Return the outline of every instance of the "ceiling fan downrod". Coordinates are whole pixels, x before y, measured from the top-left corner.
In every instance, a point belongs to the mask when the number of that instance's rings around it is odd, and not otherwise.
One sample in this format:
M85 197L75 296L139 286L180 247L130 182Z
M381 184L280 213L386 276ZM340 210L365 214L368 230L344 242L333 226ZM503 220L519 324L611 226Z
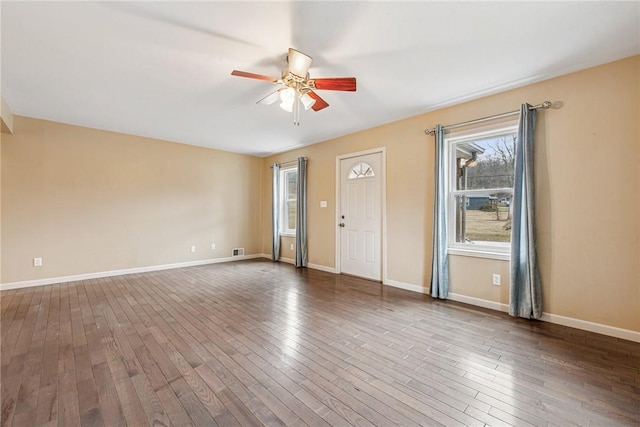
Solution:
M287 57L288 67L284 69L280 78L273 77L236 70L232 71L231 75L266 81L285 86L259 100L258 104L270 105L281 99L280 107L287 112L293 112L294 118L292 123L296 126L300 126L300 108L317 112L330 105L314 91L319 90L356 91L356 81L355 77L310 78L308 71L312 61L311 57L290 47Z

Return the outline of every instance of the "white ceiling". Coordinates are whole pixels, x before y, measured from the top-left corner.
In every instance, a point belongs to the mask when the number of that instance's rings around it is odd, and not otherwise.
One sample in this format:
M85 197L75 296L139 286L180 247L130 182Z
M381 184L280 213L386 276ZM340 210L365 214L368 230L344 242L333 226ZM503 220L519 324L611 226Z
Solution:
M365 129L471 99L640 53L640 2L325 2L1 2L1 74L2 95L16 114L237 152L263 156ZM300 127L292 126L292 116L275 105L256 105L256 101L275 89L271 83L229 75L235 69L279 77L289 46L312 56L311 77L356 76L358 92L318 92L331 106L319 112L302 112Z

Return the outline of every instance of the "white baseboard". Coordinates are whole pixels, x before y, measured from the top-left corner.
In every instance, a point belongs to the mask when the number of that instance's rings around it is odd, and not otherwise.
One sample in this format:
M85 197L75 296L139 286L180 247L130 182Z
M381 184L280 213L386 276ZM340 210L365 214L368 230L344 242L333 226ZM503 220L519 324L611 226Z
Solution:
M0 290L6 290L46 285L122 275L157 271L171 269L204 265L259 258L271 258L269 254L255 254L242 256L218 258L161 265L107 271L25 281L0 284ZM640 332L568 317L544 312L540 320L561 325L636 342L640 342ZM449 293L449 299L472 305L504 312L508 312L508 306L501 303L453 293ZM418 293L428 294L430 289L420 286L386 278L382 284ZM335 274L335 268L310 263L307 267ZM283 262L294 264L294 259L280 258Z
M609 336L623 339L635 342L640 342L640 332L592 322L563 316L554 314L544 313L539 320ZM449 293L448 298L451 300L503 312L508 312L508 305L501 303L483 299L453 293ZM419 293L429 294L429 289L419 286L387 279L383 284Z
M383 285L386 285L406 290L414 292L428 294L429 290L417 285L410 284L403 282L387 279L383 280Z
M640 343L640 332L592 322L563 316L554 314L544 313L540 319L541 320L561 325L592 332L623 339Z
M452 293L450 292L447 297L452 300L472 305L490 309L504 312L508 312L508 305L488 300Z
M321 265L318 264L308 263L307 268L318 270L335 274L336 272L335 268ZM293 259L281 257L279 260L280 261L291 264L295 264L295 260ZM260 255L264 258L271 259L271 255L269 254L262 254Z
M329 267L317 264L308 263L308 268L312 268L313 269L322 271L335 274L336 273L336 269L333 267Z
M257 258L261 257L261 254L248 255L201 260L169 264L107 271L74 275L40 279L0 284L0 290L6 290L68 282L116 276L129 274L149 272L171 269L188 267L244 260Z
M279 261L294 265L296 260L288 258L280 257L278 261Z
M544 313L539 320L552 323L609 336L636 342L640 342L640 332L592 322L548 313ZM504 312L508 312L509 308L507 304L500 303L453 293L449 293L449 299L460 302L472 305Z

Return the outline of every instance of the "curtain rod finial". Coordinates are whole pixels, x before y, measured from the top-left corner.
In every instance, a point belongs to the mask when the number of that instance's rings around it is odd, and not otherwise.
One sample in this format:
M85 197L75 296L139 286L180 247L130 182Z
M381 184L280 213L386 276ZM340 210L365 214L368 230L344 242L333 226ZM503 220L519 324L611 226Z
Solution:
M424 131L426 135L434 135L435 133L435 128L430 128L432 129L427 129Z

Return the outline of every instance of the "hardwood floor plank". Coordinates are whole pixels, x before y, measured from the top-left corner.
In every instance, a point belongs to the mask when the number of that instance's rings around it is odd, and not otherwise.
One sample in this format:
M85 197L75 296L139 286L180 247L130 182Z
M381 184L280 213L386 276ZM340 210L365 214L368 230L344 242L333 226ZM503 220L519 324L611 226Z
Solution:
M29 377L24 378L20 386L16 402L15 413L19 414L23 412L28 412L36 409L39 389L40 376L36 374Z
M234 357L236 357L235 355ZM316 421L317 421L317 420L316 419Z
M142 406L149 424L155 426L168 426L171 424L169 418L165 412L162 405L149 381L144 373L133 375L132 382Z
M217 393L217 394L225 406L242 426L259 426L263 424L260 421L238 397L228 389L226 388Z
M43 289L40 287L34 290L31 301L24 319L20 333L13 349L12 355L14 356L28 352L30 348L32 340L34 339L34 331L39 309L42 299ZM3 343L8 346L11 347L11 342Z
M125 355L118 345L118 338L122 332L121 327L112 314L107 297L108 289L103 296L105 303L101 305L101 315L96 315L96 319L97 329L105 350L106 361L118 399L120 403L120 407L127 424L132 425L142 425L147 424L146 416L129 375L130 372L139 372L135 361L127 357L129 353ZM110 288L107 285L103 290Z
M169 383L176 379L181 377L181 373L172 362L160 345L152 335L149 333L142 337L143 342L150 353L159 370L161 371L166 381Z
M196 426L206 425L209 426L214 426L218 425L214 419L186 382L185 380L180 377L171 382L171 386L173 391L180 401L186 412Z
M16 414L13 420L12 425L16 427L29 427L35 424L36 417L36 413L35 408L31 410L27 411Z
M127 338L137 359L153 390L158 390L167 386L168 382L155 360L154 357L144 343L139 335L135 333L129 333Z
M328 377L325 373L325 377L327 377L329 381L335 382L340 380L337 376L329 374ZM347 384L347 385L343 386L345 387L347 391L352 392L352 387ZM394 390L389 394L392 395L396 395L400 393L399 390ZM376 408L376 410L380 411L380 406L382 405L377 404L379 405L373 404L375 405L371 405L371 406ZM407 424L407 420L403 420L402 424ZM369 378L368 382L372 382L374 381L370 378ZM445 420L445 422L452 422L452 420ZM411 377L407 376L407 380ZM301 348L296 350L301 351ZM306 342L310 340L304 340ZM311 355L313 356L312 352ZM391 390L386 390L389 391Z
M382 415L387 417L396 424L403 425L414 425L424 418L416 412L411 414L413 417L406 417L407 410L401 402L384 393L378 393L373 389L369 388L365 382L358 380L336 364L336 366L326 359L316 358L314 354L310 354L305 352L302 346L294 348L304 364L317 362L311 365L316 367L315 371L328 381L339 387L346 393L354 397L362 403L377 411ZM266 369L271 371L276 378L279 371L272 370L262 361L253 356L252 360L256 360L256 364L262 365ZM291 351L286 348L281 348L282 354ZM267 357L264 353L252 346L259 353ZM249 335L249 330L242 333ZM247 346L251 346L251 342L247 342ZM324 368L332 368L330 371ZM351 381L344 381L347 379Z
M640 344L546 323L513 318L501 313L392 288L362 279L257 260L128 275L0 292L1 388L2 415L0 425L34 425L38 426L187 425L296 426L391 425L630 426L640 425Z
M78 291L81 286L80 282L69 288L70 311L72 335L72 339L74 346L82 346L86 344L86 337L84 327L82 308Z
M78 396L78 408L82 418L86 412L86 417L93 425L103 421L97 421L97 417L101 419L99 408L98 394L92 368L88 345L74 346L74 358L76 366L76 385Z
M226 409L216 396L200 377L194 369L173 344L174 343L157 328L153 327L150 331L155 338L165 350L169 358L180 373L180 377L202 404L214 419L218 416L226 412Z
M257 403L254 394L243 388L239 389L235 388L237 392L242 394L250 402L254 402L250 405L254 410L264 421L267 424L277 421L266 407ZM217 390L224 390L226 387L222 381L207 367L199 366L196 370L207 375L202 378L209 379L212 388L217 394ZM215 361L216 359L204 348L196 341L190 340L188 338L189 333L184 330L178 330L186 335L189 344L195 348L199 355L207 361ZM256 382L248 377L241 371L236 370L236 374L230 374L237 378L239 376L246 379L243 382L246 387L251 387L255 386ZM215 354L229 356L229 355L236 356L236 351L222 350L216 348L212 353ZM232 370L240 368L241 363L234 364L232 359L225 359ZM196 331L208 329L205 325L199 324L196 320ZM290 409L293 405L297 411L300 409L299 402L291 402ZM319 424L324 424L321 420L315 418L314 423ZM216 332L212 330L210 336L217 336ZM217 343L225 340L221 336ZM211 343L207 341L207 347L212 347ZM200 339L206 339L207 337L201 335ZM229 378L225 373L222 378ZM279 399L283 398L281 393L279 393ZM313 415L306 414L312 419ZM273 399L267 399L273 402ZM292 397L288 396L289 400ZM220 366L219 368L225 369Z
M100 411L99 407L95 406L85 411L80 413L81 419L81 425L84 427L100 427L105 426Z
M21 333L26 315L24 312L25 305L30 302L34 290L31 288L23 293L22 292L21 298L17 299L14 305L9 308L11 314L7 316L7 320L3 321L0 325L2 335L1 339L2 345L0 348L0 359L3 365L10 363L13 358L22 355L16 351L16 345Z
M46 324L43 349L42 352L42 360L40 364L40 375L38 399L38 404L36 412L36 424L41 425L49 423L58 424L59 404L58 370L59 350L59 342L58 342L60 310L60 285L51 285L49 291L49 301Z
M561 420L549 420L543 408L521 405L514 405L513 402L506 402L480 393L476 398L492 406L487 412L496 411L500 411L511 416L525 421L536 426L543 426L548 425L553 422L555 424Z
M301 383L305 391L314 396L315 399L318 399L333 412L337 414L340 418L345 420L350 424L356 426L373 426L378 425L371 421L370 418L377 418L374 416L372 417L370 411L366 411L362 414L359 409L357 404L355 409L349 404L344 402L338 397L334 397L332 393L324 388L317 385L313 379L305 380ZM390 421L386 420L385 424L379 425L390 425ZM434 423L433 425L439 425Z
M15 375L11 376L3 376L1 385L0 386L1 410L0 417L0 426L3 427L9 426L12 424L15 413L16 402L20 384L20 375Z
M196 340L189 338L191 334L180 328L175 333L185 332L183 337L188 340L188 344L193 347L198 358L202 357L213 362L217 373L227 380L230 376L234 378L228 381L236 394L243 396L243 400L258 418L266 425L282 425L280 418L275 414L262 402L256 398L254 392L248 389L247 381L243 381L237 382L237 375L244 377L242 371L236 370L236 366L230 359L226 359L230 369L236 372L232 373L222 364L220 364L216 358ZM157 295L162 295L162 291L154 296L156 304L162 307L168 306L162 302ZM215 347L214 353L228 355L224 352L221 352ZM168 340L159 335L159 340L163 342ZM174 321L172 324L174 328L179 328ZM250 385L254 384L251 380L247 380ZM199 332L195 330L196 335ZM201 335L201 338L207 338ZM272 403L274 400L269 399ZM280 405L276 408L280 409Z
M156 391L156 393L162 405L163 409L169 418L171 423L176 426L186 426L193 425L193 422L173 391L170 385L168 385Z
M59 396L58 403L58 416L60 425L71 426L80 426L80 414L78 402L78 395L75 368L76 368L72 344L68 343L61 346L59 350L58 373L58 392Z
M11 304L12 299L17 297L17 292L0 292L0 321L5 320L9 320L4 318L9 312Z
M124 416L113 380L108 366L105 361L104 363L92 366L98 397L100 413L105 425L110 426L125 426L126 424Z

